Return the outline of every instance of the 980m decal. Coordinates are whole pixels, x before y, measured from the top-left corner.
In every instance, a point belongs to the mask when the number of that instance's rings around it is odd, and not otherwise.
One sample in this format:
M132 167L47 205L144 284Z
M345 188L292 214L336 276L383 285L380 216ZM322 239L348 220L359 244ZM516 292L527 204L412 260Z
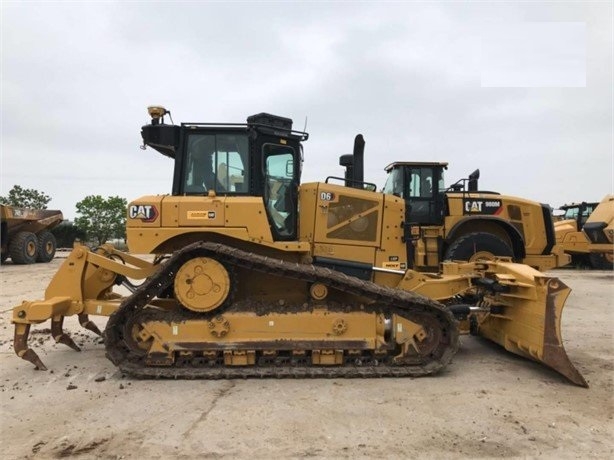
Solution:
M500 214L503 209L501 200L497 200L489 199L485 200L465 198L463 201L463 212L465 215L470 214L482 214L495 215Z

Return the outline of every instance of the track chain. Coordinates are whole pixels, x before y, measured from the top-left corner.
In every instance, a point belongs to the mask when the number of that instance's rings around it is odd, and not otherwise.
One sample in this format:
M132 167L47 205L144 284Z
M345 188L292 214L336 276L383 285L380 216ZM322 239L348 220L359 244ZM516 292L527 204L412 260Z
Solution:
M444 305L416 293L383 286L346 275L337 271L308 264L294 263L250 253L218 243L198 242L182 248L162 263L160 269L150 277L133 293L124 299L118 309L109 319L104 333L107 357L125 373L138 378L175 378L188 379L201 378L216 379L239 378L311 378L395 377L418 376L436 373L448 364L458 349L459 343L457 323L453 315ZM424 363L390 364L382 362L377 365L315 366L281 366L209 367L181 367L177 366L161 367L145 366L142 356L132 352L124 340L124 325L138 314L157 296L161 294L172 284L178 269L191 258L208 256L229 265L311 283L320 282L333 289L370 299L373 303L361 307L361 311L397 314L408 319L427 316L436 319L445 340L432 358ZM269 311L286 312L283 306L274 306Z

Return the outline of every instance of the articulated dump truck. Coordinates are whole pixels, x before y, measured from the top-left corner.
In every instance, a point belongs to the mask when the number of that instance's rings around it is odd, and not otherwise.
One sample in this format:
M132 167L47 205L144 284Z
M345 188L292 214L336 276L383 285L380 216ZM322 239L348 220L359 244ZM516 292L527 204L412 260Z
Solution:
M43 300L27 301L13 309L16 354L43 370L45 366L27 341L31 326L50 320L53 339L78 351L77 345L63 329L64 317L77 315L82 326L104 337L106 356L126 375L142 378L341 377L420 376L437 373L450 362L458 349L460 334L484 336L512 352L545 364L579 386L588 385L566 355L560 329L563 306L571 289L556 278L507 259L443 262L438 272L427 273L412 269L412 240L406 236L407 209L403 198L374 191L352 167L338 185L331 176L325 182L299 184L305 132L293 131L291 119L265 114L250 116L245 124L198 123L164 124L165 108L149 107L151 122L142 128L143 143L175 161L172 194L142 197L129 204L127 226L128 254L106 245L93 250L77 244L53 278ZM109 317L102 334L90 319L92 315ZM125 296L113 291L119 284L129 288ZM134 254L156 255L152 263Z
M49 230L63 222L63 213L58 210L41 210L20 208L7 205L0 205L1 260L2 264L10 257L14 264L30 264L38 262L48 263L55 257L57 243L55 237Z

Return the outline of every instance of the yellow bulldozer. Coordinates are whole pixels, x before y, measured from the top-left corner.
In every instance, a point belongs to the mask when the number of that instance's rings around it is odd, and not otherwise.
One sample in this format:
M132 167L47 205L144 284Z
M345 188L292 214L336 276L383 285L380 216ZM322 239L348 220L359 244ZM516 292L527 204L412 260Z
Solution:
M166 124L164 107L149 107L151 122L141 128L144 144L175 160L172 194L141 197L128 205L127 234L128 254L106 245L92 250L77 244L50 283L42 300L25 301L13 309L16 354L43 370L45 366L27 341L31 325L51 320L51 333L57 342L79 349L63 328L64 317L76 314L83 327L100 334L90 315L109 316L103 335L107 357L125 374L145 378L329 377L417 376L437 373L450 362L458 349L460 333L484 336L512 352L545 364L579 386L587 383L570 361L563 346L560 327L563 307L570 290L561 280L509 259L443 262L435 273L410 269L406 200L394 194L377 192L354 175L341 185L331 181L300 184L303 146L309 135L292 129L292 120L264 113L248 117L245 124L198 123ZM121 284L131 293L122 296L114 288ZM151 263L135 254L156 255Z
M599 202L586 202L567 204L558 208L564 212L562 219L554 223L557 245L570 255L574 264L588 266L595 269L612 269L614 265L614 195L608 194Z

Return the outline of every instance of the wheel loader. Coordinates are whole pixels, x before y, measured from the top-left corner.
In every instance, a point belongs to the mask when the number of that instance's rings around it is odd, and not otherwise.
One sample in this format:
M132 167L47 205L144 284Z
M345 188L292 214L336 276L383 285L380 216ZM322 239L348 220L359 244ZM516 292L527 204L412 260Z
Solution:
M407 207L404 198L377 192L357 174L339 184L328 181L300 184L303 146L309 135L292 129L292 119L262 113L248 117L246 123L165 123L166 108L149 107L150 121L141 131L144 144L173 159L174 177L171 194L144 196L128 204L127 231L128 254L107 245L93 249L77 244L51 281L42 300L25 301L13 309L15 353L40 369L47 369L27 340L32 325L51 320L51 334L58 343L79 349L63 327L64 317L77 315L82 326L103 336L106 355L124 374L139 378L343 377L418 376L436 374L450 362L458 349L460 334L473 334L488 338L515 354L541 362L580 386L588 385L565 353L560 328L563 307L570 290L562 281L507 258L466 262L443 262L437 272L429 273L408 269ZM103 334L91 320L91 315L109 317ZM124 296L116 288L119 284L129 289ZM151 263L138 255L156 255Z
M568 204L558 208L565 213L562 219L554 223L557 244L563 248L572 258L573 263L577 265L586 265L596 269L612 269L614 260L614 195L608 194L599 202L585 202Z
M63 212L56 210L43 210L27 209L5 205L0 205L1 255L2 264L10 257L14 264L30 264L38 262L46 263L51 261L55 255L57 245L55 237L50 230L63 221Z
M513 261L529 265L541 271L566 265L572 260L556 242L550 206L529 200L478 189L479 169L449 187L444 186L444 172L449 164L444 162L395 162L386 167L388 178L383 191L406 199L407 239L413 240L413 245L408 245L408 258L418 270L436 270L442 260L476 260L498 256L510 257Z

